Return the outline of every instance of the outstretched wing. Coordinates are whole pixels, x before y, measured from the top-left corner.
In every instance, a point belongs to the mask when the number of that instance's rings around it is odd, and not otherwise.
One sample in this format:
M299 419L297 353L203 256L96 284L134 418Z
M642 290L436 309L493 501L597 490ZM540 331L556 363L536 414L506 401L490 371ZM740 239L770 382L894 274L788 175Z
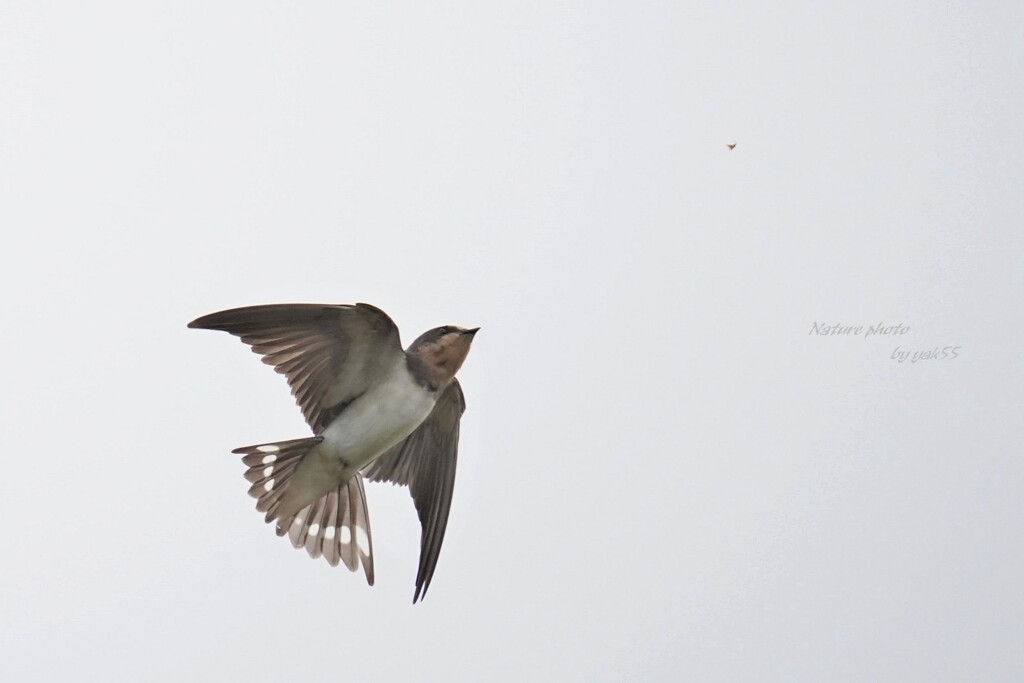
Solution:
M217 312L192 321L188 327L226 331L240 338L280 373L285 375L302 413L315 434L319 434L347 403L366 391L402 350L397 327L387 314L371 305L361 303L353 305L281 304L246 307Z
M431 414L411 435L375 460L364 471L365 476L372 481L390 481L396 484L409 486L421 524L421 549L414 603L425 596L434 572L444 537L452 500L457 460L460 419L466 407L464 396L458 381L454 378L439 398Z

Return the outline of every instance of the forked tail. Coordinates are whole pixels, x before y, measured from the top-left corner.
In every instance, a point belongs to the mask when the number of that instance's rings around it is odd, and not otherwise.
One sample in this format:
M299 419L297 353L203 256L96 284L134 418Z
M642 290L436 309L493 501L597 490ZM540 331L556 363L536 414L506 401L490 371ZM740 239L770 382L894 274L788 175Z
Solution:
M256 509L266 513L266 522L276 521L276 531L279 536L287 535L295 548L304 548L313 559L322 556L334 567L342 562L353 572L362 564L369 585L374 583L372 541L362 475L357 473L293 514L280 516L281 502L298 467L310 450L323 440L321 436L301 439L236 448L232 453L241 454L243 463L248 467L244 475L251 484L249 494L257 499Z

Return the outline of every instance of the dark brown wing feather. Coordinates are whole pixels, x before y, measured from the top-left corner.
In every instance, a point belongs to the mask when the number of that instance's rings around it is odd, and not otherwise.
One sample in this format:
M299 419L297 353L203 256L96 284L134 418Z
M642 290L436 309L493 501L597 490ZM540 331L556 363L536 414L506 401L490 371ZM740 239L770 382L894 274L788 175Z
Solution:
M421 524L421 551L414 598L414 603L425 596L433 575L444 538L452 500L457 460L460 418L466 408L465 399L458 381L453 379L438 400L431 414L411 435L378 458L364 470L365 477L373 481L390 481L396 484L409 486Z
M319 434L337 413L337 406L345 404L366 391L397 354L403 354L397 327L386 313L370 305L275 304L226 310L201 317L189 323L189 327L225 331L238 337L262 357L263 361L285 375L303 415L315 434Z

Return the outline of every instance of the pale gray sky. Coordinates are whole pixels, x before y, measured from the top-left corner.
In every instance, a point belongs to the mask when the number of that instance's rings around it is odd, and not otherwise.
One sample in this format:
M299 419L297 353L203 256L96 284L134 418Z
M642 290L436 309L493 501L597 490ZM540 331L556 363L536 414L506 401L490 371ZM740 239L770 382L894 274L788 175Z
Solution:
M0 295L3 308L4 561L0 564L0 680L195 681L1012 681L1024 667L1024 520L1022 305L1024 286L1024 7L1018 2L929 3L455 2L0 2ZM449 534L427 600L412 606L419 528L407 491L377 484L369 488L378 585L292 550L255 512L233 447L308 434L283 380L230 336L185 329L193 317L230 306L289 301L370 302L390 312L408 341L442 323L484 327L460 376L468 399ZM810 336L812 324L904 324L904 336ZM912 360L914 352L959 345L957 357Z

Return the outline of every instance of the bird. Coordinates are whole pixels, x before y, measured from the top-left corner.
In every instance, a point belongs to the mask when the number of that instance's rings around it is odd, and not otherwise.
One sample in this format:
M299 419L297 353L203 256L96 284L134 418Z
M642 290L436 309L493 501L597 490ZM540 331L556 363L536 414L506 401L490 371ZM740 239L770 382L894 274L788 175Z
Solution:
M295 548L304 548L312 558L324 557L333 567L341 562L354 573L361 565L368 585L374 584L373 552L364 480L408 486L421 524L420 555L412 604L424 599L435 571L451 507L457 459L460 422L467 403L456 376L479 329L447 325L429 329L403 350L397 325L384 311L370 304L321 304L295 303L250 306L215 312L190 321L188 328L224 331L239 338L286 379L313 436L241 447L231 451L242 456L250 493L268 523L275 523L277 536L287 535Z
M738 144L734 141L726 144L729 150L734 150Z

